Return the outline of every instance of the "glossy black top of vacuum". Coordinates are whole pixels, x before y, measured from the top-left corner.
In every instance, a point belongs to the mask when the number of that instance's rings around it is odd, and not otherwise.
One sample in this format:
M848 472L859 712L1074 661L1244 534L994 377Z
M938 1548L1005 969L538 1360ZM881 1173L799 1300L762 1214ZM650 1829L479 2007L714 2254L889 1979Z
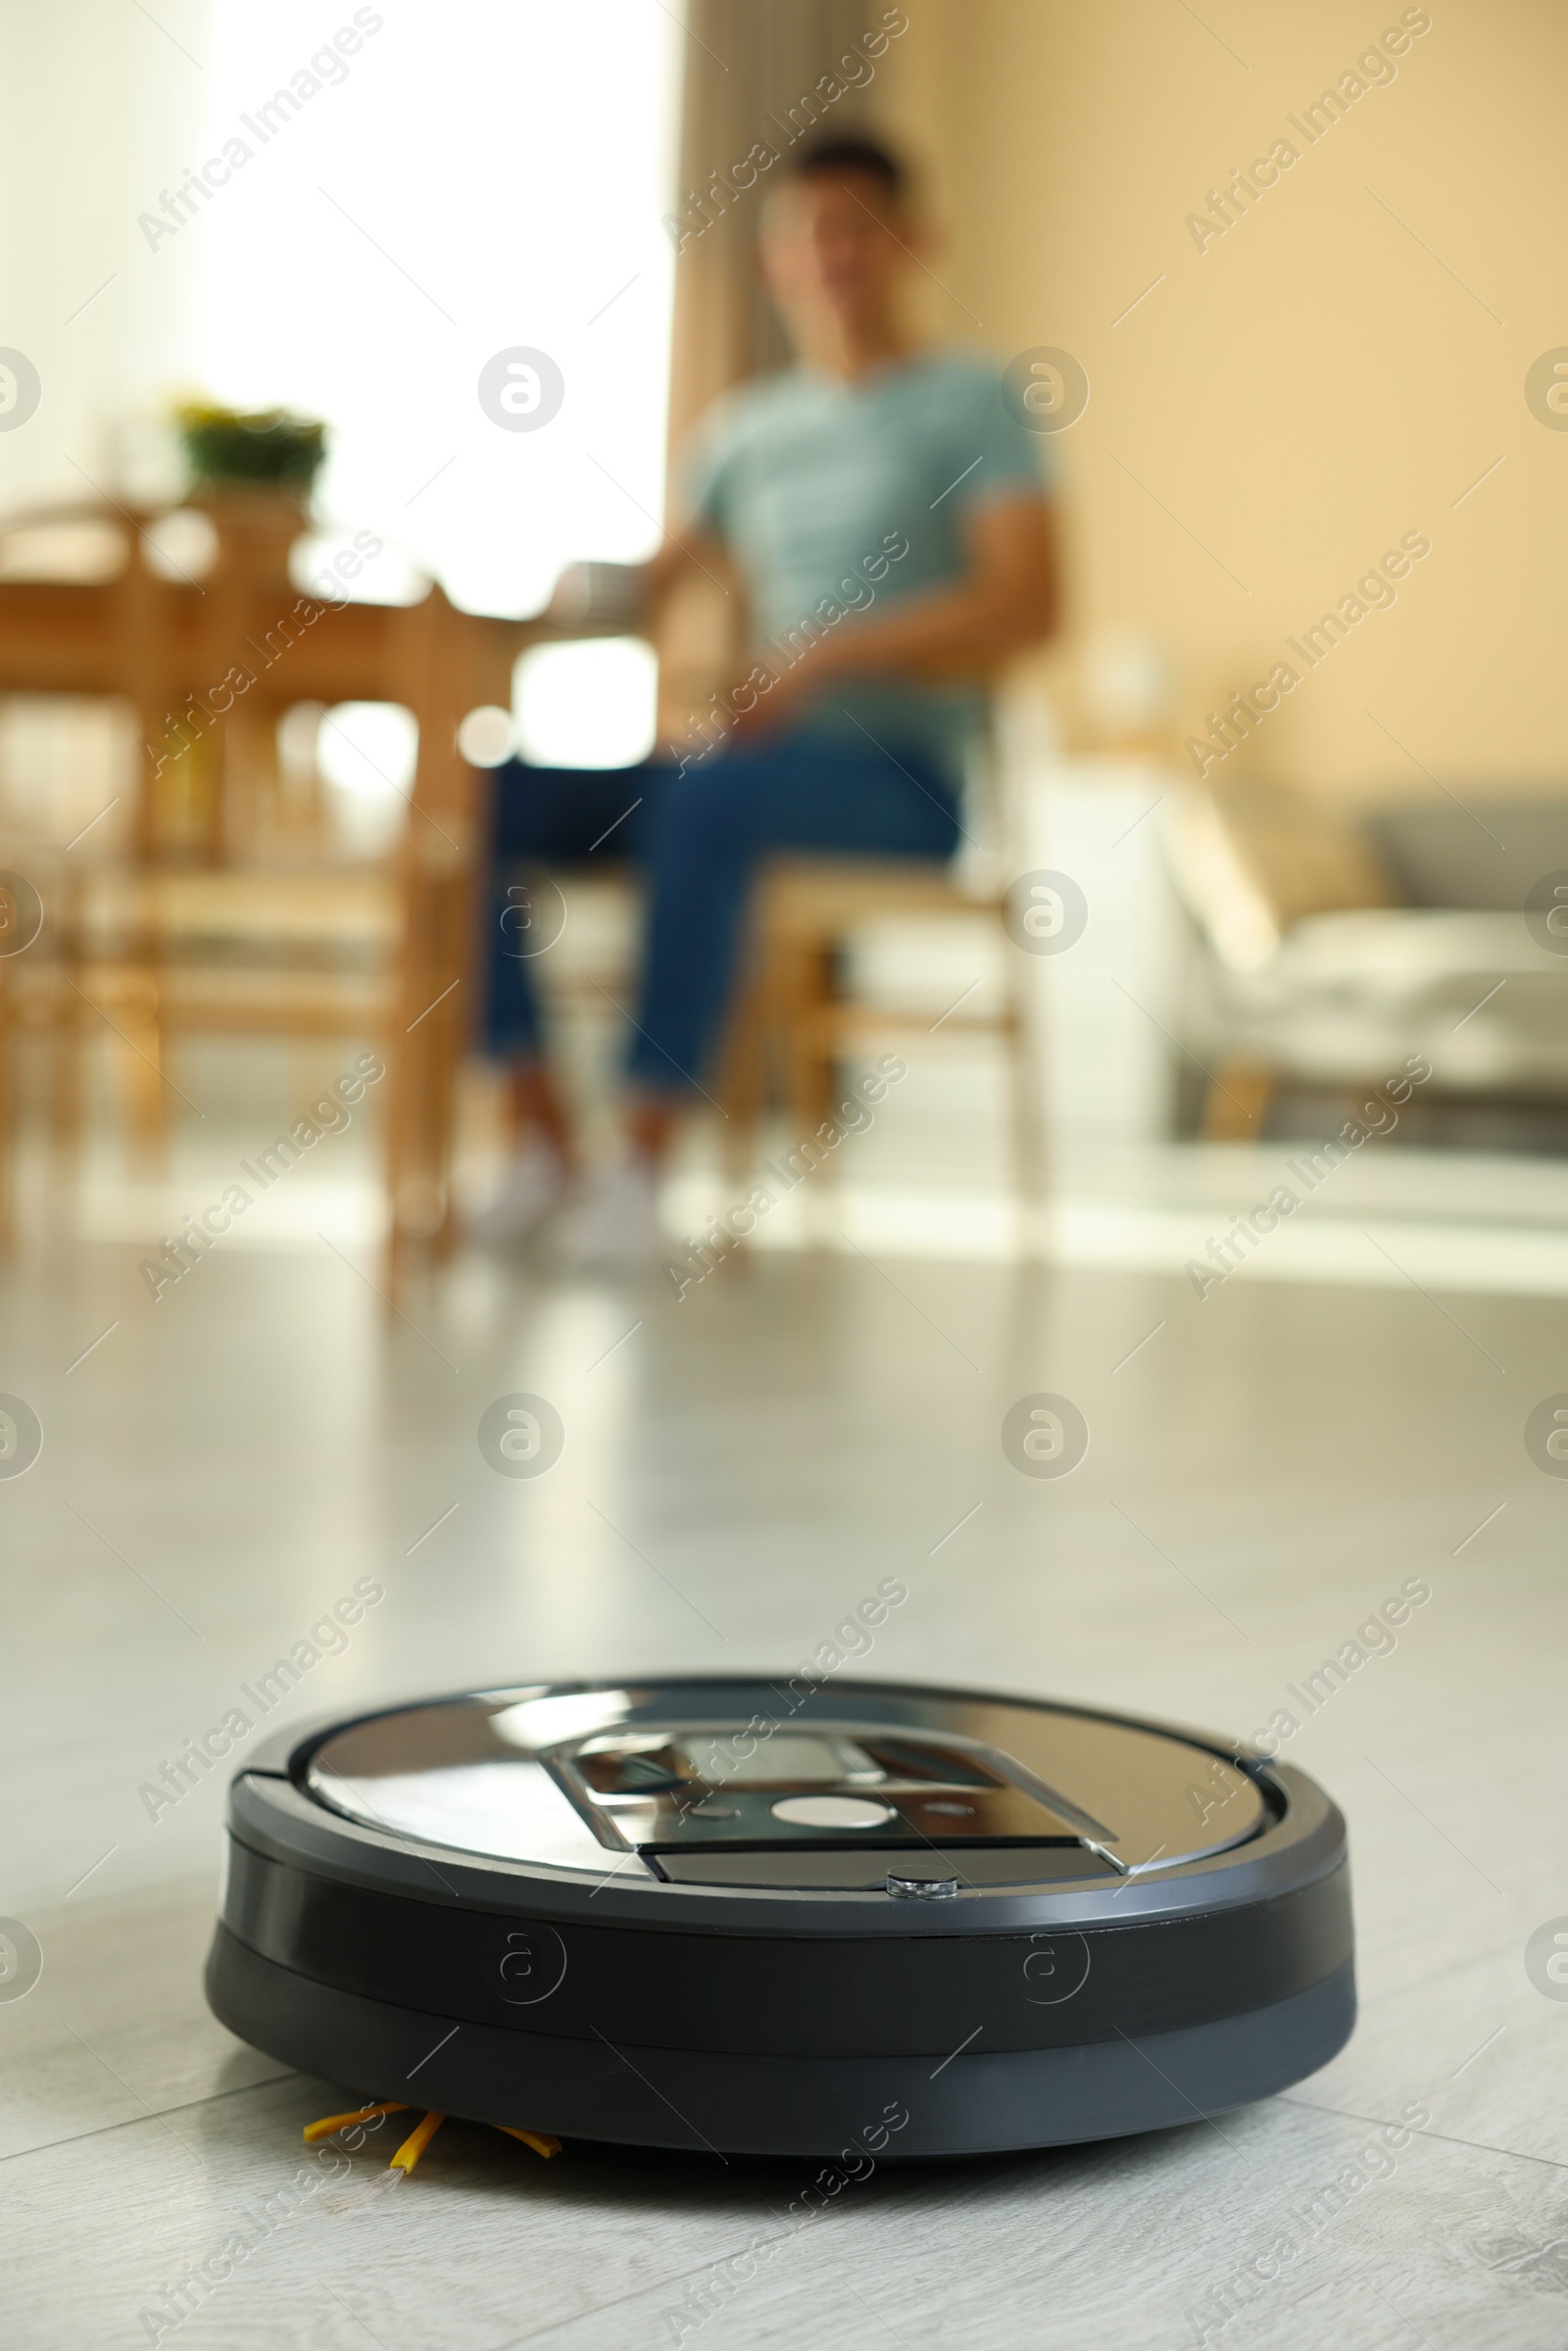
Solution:
M372 2096L570 2136L730 2153L829 2155L880 2130L885 2155L956 2154L1090 2139L1190 2121L1274 2092L1325 2063L1349 2036L1355 1999L1345 1822L1312 1779L1201 1734L1072 1706L977 1692L852 1682L772 1684L759 1677L524 1687L441 1698L278 1737L233 1779L226 1884L207 1979L211 2005L231 2030L278 2058Z

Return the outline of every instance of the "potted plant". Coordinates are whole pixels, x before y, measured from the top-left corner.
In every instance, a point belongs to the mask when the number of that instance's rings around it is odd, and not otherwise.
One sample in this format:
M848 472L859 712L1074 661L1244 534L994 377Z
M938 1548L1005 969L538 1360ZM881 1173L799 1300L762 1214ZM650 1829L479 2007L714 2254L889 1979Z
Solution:
M179 405L174 416L195 490L199 493L265 492L305 506L325 453L325 425L280 409L244 413L215 403L191 401Z

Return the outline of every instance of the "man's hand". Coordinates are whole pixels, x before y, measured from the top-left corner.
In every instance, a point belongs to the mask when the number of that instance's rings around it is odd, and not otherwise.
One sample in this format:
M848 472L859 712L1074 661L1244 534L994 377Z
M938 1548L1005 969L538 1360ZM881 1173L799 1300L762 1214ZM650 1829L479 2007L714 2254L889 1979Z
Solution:
M794 725L816 699L849 680L902 678L962 682L991 677L1010 657L1054 634L1056 616L1056 573L1054 515L1047 501L1029 494L990 502L976 510L965 525L967 565L960 577L825 624L809 650L784 669L760 659L742 685L724 699L735 716L730 739L740 743L760 742Z
M733 715L728 741L740 744L759 744L792 727L823 683L813 666L813 656L808 655L788 669L780 670L760 659L724 699Z

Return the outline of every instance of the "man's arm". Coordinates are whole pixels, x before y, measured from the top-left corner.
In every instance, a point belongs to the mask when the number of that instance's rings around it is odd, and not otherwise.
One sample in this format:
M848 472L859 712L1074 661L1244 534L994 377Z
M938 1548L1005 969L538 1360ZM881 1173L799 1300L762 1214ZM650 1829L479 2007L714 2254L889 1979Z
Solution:
M640 565L571 563L560 574L547 609L547 619L563 628L609 623L645 636L656 634L667 599L699 570L729 592L723 575L728 563L721 545L700 525L692 524L665 536L655 556Z
M653 630L669 596L689 582L694 568L727 589L728 557L720 541L699 523L687 523L676 533L667 533L654 557L642 567L644 582L644 627Z
M807 692L832 679L854 676L981 677L996 669L1011 656L1054 635L1058 620L1058 574L1054 514L1048 500L1031 492L986 502L972 509L963 527L967 568L956 579L833 625L791 673Z

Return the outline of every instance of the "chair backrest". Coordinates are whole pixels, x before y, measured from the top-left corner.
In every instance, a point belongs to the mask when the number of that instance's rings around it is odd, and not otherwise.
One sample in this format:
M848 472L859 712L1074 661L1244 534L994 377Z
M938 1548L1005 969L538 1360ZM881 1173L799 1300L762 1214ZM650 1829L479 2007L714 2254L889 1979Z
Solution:
M1173 796L1165 813L1165 837L1179 889L1196 921L1222 961L1237 969L1256 969L1267 961L1292 924L1310 914L1399 903L1399 893L1364 824L1323 800L1286 787L1256 784L1202 784Z

